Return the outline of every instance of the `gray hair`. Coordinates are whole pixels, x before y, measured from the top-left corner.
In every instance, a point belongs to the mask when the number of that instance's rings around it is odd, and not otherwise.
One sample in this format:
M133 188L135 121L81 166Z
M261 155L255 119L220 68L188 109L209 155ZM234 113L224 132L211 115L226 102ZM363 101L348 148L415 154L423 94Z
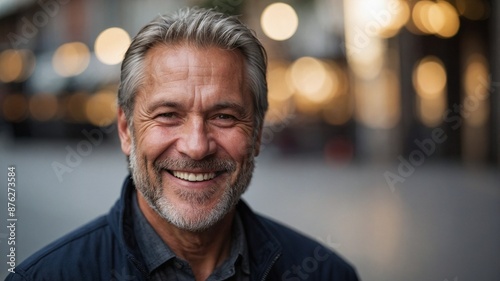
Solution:
M133 40L125 55L121 69L121 83L118 95L118 104L124 111L129 127L131 124L135 95L140 88L144 79L144 61L147 51L159 44L172 44L185 43L200 47L216 47L228 50L238 50L244 57L247 76L245 80L253 97L255 132L262 126L264 117L268 107L266 73L267 59L265 50L253 33L235 17L211 10L196 8L185 8L172 15L160 16L142 28Z

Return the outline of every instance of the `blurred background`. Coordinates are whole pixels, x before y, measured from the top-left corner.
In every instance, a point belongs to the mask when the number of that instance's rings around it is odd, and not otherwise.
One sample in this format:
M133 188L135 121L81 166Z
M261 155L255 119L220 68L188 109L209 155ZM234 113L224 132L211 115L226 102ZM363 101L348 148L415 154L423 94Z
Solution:
M352 263L363 280L500 280L500 137L499 56L500 5L490 0L297 0L284 2L232 0L108 0L0 0L0 162L3 170L0 174L3 224L7 225L7 166L15 165L17 173L16 215L16 258L18 263L52 240L107 211L119 195L122 182L127 173L125 157L121 153L115 127L116 99L121 61L132 37L155 16L189 6L213 7L222 12L239 16L256 34L267 49L269 60L268 77L270 105L263 134L262 150L251 187L244 197L255 210L282 221L332 248ZM6 277L7 228L0 227L0 278Z

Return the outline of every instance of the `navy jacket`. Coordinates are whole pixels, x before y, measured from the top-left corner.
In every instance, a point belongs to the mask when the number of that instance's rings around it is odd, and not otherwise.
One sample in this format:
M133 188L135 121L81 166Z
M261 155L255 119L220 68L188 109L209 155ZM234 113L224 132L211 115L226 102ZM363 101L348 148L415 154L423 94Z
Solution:
M107 215L98 218L47 246L27 259L15 268L15 274L10 274L6 280L48 280L52 281L65 280L73 281L78 280L148 280L148 275L142 262L133 233L131 217L131 204L132 194L135 190L132 180L128 177L124 184L121 197ZM244 202L240 201L236 207L241 217L245 230L249 250L250 260L251 280L302 280L353 281L358 280L355 270L339 256L316 242L296 232L277 223L253 213Z

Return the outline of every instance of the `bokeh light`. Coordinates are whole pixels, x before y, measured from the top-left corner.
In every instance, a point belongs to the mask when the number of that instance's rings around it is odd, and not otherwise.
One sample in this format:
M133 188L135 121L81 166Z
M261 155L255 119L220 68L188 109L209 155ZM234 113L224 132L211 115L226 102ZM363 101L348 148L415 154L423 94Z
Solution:
M38 121L43 122L48 121L52 119L57 115L58 109L58 101L56 97L50 94L36 94L30 98L29 103L29 110L32 118Z
M88 47L84 43L78 42L72 42L61 45L54 53L52 61L54 69L58 74L64 77L69 77L78 75L85 71L89 64L90 60L90 53Z
M65 116L67 121L77 123L83 123L87 121L85 110L85 105L88 99L88 95L83 92L79 92L65 98L66 112Z
M265 121L269 124L276 124L284 122L293 111L292 103L290 99L293 94L292 90L287 83L286 79L289 63L285 61L275 60L270 60L268 66L268 74L267 78L268 82L268 95L269 109Z
M428 56L420 61L416 66L414 70L413 77L413 84L419 95L423 97L432 98L442 92L446 85L447 79L446 71L445 71L443 63L436 57L432 56Z
M112 27L105 30L100 33L96 39L94 46L95 53L98 60L105 64L110 65L114 65L119 63L123 60L125 53L131 42L130 36L126 31L121 28L116 27Z
M434 6L434 8L430 11L440 11L436 13L442 14L442 18L439 23L435 23L433 24L435 32L438 36L445 38L450 38L457 34L460 27L460 23L459 16L456 10L453 5L448 2L444 1L438 1ZM428 18L433 18L431 13Z
M333 69L325 63L315 58L309 57L302 57L297 60L290 66L287 78L288 83L292 86L295 91L295 94L299 95L312 102L318 104L326 102L338 92L339 86L339 79L337 73L335 73Z
M274 3L265 8L261 16L261 26L264 33L270 38L277 41L281 41L286 40L293 36L295 33L299 24L298 17L294 9L289 5L284 3L278 2L279 3Z
M103 126L107 126L111 124L115 121L117 112L116 103L116 96L115 92L105 89L107 90L102 90L96 93L88 99L85 106L85 110L86 116L89 122L94 125L99 127Z
M5 96L2 103L2 112L5 120L12 122L20 122L27 118L28 112L28 100L24 95L20 94L11 94Z
M443 63L439 58L432 56L427 56L417 63L414 68L412 79L415 90L417 93L417 114L423 124L429 127L434 127L438 125L442 122L442 117L446 108L446 91L447 75Z
M453 37L458 32L460 25L459 16L457 10L449 3L445 1L440 1L435 2L426 0L417 2L413 8L412 16L412 20L416 28L422 32L428 34L433 34L445 38Z
M410 17L410 8L408 2L403 0L393 0L391 4L397 7L397 13L389 13L387 21L379 21L382 25L379 32L379 36L385 38L389 38L395 36L400 30L408 21Z
M274 101L270 100L269 103L269 108L267 112L265 117L265 121L267 125L288 124L292 116L295 112L295 105L293 100L278 101Z
M32 73L34 69L35 63L35 57L32 51L26 49L16 50L12 49L8 49L0 53L0 81L5 83L16 82L21 82L27 79Z
M363 79L371 80L378 76L382 70L384 63L384 54L387 50L386 43L381 40L375 40L375 38L371 38L368 45L365 48L355 49L349 54L348 59L351 70L358 76Z
M378 79L367 81L356 86L354 90L355 94L355 112L357 120L369 128L380 129L390 129L397 125L400 119L401 113L401 102L399 84L398 78L394 71L387 69L383 69Z
M443 115L446 108L446 101L445 92L439 92L435 97L431 98L417 98L417 112L421 122L426 126L431 128L438 126L442 123L443 119Z
M483 55L475 53L471 55L467 60L464 83L465 94L463 103L467 110L467 116L464 116L465 122L469 125L475 127L480 127L485 125L488 119L490 113L489 100L491 83L488 72L488 64L486 59Z
M286 80L288 68L289 66L287 62L283 61L271 60L268 65L268 76L267 74L268 82L268 99L272 100L281 101L287 100L291 97L293 93Z
M338 79L338 86L335 93L332 99L327 103L323 107L321 114L324 121L329 124L334 125L342 125L348 122L352 118L353 110L353 100L352 95L349 91L349 82L346 74L344 70L337 64L331 61L326 63L333 71Z

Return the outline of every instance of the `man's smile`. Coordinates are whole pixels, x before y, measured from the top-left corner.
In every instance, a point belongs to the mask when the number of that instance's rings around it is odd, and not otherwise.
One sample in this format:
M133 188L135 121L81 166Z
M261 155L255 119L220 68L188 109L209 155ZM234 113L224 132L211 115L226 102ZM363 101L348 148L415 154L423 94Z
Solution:
M203 173L183 172L181 171L169 171L171 174L177 178L188 181L194 182L205 181L213 179L218 175L215 172Z

